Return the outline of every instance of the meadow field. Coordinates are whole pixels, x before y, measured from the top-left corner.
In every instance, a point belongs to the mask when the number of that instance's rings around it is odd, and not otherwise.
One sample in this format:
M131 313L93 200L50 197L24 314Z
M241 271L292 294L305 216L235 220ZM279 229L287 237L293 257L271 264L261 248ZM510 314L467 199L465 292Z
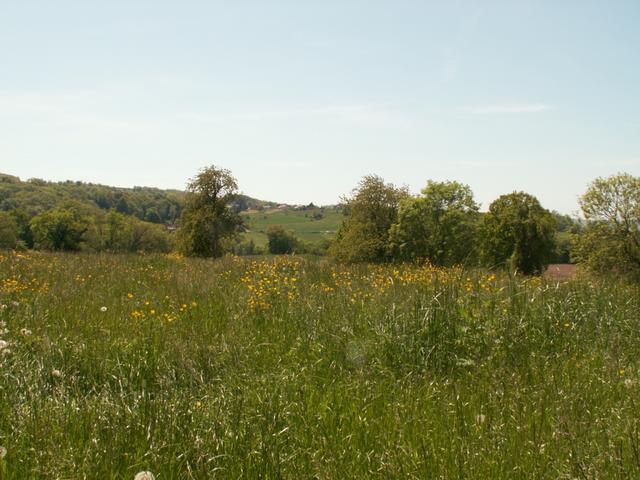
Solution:
M326 260L294 258L195 260L169 256L27 253L0 252L0 404L0 479L132 479L138 471L151 470L157 479L259 478L324 479L362 478L477 479L611 479L640 477L640 288L620 282L579 276L568 281L518 277L496 272L403 265L343 267Z
M317 244L334 236L344 218L343 214L334 207L316 208L304 210L297 210L293 208L282 209L274 208L261 211L250 210L241 214L245 221L248 231L241 235L246 239L253 240L257 246L266 247L268 240L266 233L269 226L277 225L282 226L285 230L293 232L295 237L312 244Z

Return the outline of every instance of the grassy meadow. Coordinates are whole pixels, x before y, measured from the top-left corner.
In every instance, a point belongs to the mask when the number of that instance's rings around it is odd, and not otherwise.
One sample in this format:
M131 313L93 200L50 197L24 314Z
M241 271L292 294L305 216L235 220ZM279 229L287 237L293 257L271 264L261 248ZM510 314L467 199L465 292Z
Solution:
M262 211L253 211L243 212L242 217L244 218L249 231L243 234L244 238L253 240L256 245L264 247L269 242L266 233L269 226L276 225L282 226L285 230L293 232L296 237L306 242L316 244L333 236L337 232L338 228L344 217L342 213L334 207L315 208L304 210L297 210L293 208L279 209L275 208Z
M537 278L514 278L502 273L410 266L337 266L328 261L280 257L260 261L230 257L219 260L189 260L171 256L132 256L0 252L0 444L7 450L0 462L0 479L132 479L138 471L151 470L158 480L224 478L420 478L607 479L640 477L640 292L636 286L584 277L561 283Z

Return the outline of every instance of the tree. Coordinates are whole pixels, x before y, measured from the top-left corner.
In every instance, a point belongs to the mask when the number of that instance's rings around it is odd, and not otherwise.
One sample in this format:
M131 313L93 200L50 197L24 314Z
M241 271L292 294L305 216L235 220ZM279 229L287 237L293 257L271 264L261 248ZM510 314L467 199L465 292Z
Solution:
M388 259L388 244L390 227L397 221L398 208L401 200L409 195L407 190L384 182L379 176L371 175L364 177L353 191L351 198L344 198L342 207L346 217L339 228L335 240L330 250L333 257L342 262L379 262Z
M188 184L186 203L179 222L178 237L180 249L186 256L218 257L223 254L223 240L228 239L236 235L242 223L241 217L231 209L231 205L237 194L238 189L236 180L228 170L211 166L201 170Z
M63 250L70 251L79 250L85 239L84 237L89 229L89 221L76 210L68 208L58 208L43 213L34 217L31 221L31 229L33 233L35 245L38 248L50 250Z
M535 197L523 192L514 192L500 197L491 204L488 212L484 215L482 225L482 258L490 266L505 265L518 272L528 275L542 273L546 264L553 258L554 248L555 220L549 211L543 208Z
M298 242L294 235L290 232L285 231L283 227L279 225L270 225L266 232L268 239L268 251L272 254L289 254L294 252L298 246Z
M138 220L134 218L129 218L130 238L129 251L134 252L161 252L166 253L172 250L172 246L171 240L164 227L164 226Z
M586 192L580 199L580 204L587 223L581 235L577 236L575 258L593 271L604 272L616 272L640 279L640 178L623 173L604 178L598 178L591 183Z
M473 199L473 194L469 186L456 182L439 182L429 181L419 197L409 197L402 200L399 207L397 223L393 225L390 235L390 248L394 257L403 260L425 259L436 265L448 266L470 262L474 259L475 243L475 232L479 207Z
M14 218L10 215L4 212L0 212L0 249L12 249L16 247L19 239L19 231L18 226Z
M14 219L16 223L18 230L19 241L21 246L28 248L33 248L34 244L33 236L30 224L31 218L25 210L21 209L14 209L9 213Z
M126 216L112 209L106 216L102 236L102 247L108 251L117 252L124 252L130 250L132 233L131 224Z

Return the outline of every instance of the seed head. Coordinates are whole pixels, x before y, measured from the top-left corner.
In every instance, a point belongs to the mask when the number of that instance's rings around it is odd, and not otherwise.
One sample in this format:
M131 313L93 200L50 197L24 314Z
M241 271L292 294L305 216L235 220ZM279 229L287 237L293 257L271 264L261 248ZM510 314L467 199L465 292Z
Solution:
M135 475L134 480L155 480L155 476L149 471L141 471Z

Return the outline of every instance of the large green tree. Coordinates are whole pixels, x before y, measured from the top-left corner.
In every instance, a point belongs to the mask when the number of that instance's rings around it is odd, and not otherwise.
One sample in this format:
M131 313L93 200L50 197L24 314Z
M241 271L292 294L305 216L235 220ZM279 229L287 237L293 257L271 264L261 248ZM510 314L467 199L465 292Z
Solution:
M266 234L268 239L268 251L272 254L289 254L294 252L300 244L292 232L287 232L281 225L272 225L267 228Z
M30 225L36 247L41 249L50 250L63 250L70 251L79 250L85 241L90 225L90 220L81 213L77 209L60 207L43 213L34 217L31 221Z
M586 192L580 199L580 204L587 223L581 235L577 236L575 252L576 259L593 271L604 272L615 272L640 278L640 178L623 173L604 178L598 178L591 183Z
M549 211L543 208L535 197L523 192L516 192L506 195L502 195L491 204L488 212L484 215L482 225L482 241L481 254L484 261L488 266L506 266L517 272L528 275L542 273L545 267L553 257L555 245L555 219Z
M19 231L17 223L14 218L14 217L4 212L0 212L0 249L10 249L16 247L19 237Z
M470 263L475 258L475 231L478 218L478 205L473 199L473 194L469 186L456 182L439 182L429 181L420 196L404 198L400 204L397 223L393 225L390 235L390 246L394 257L403 260L425 259L436 265L449 266L457 264Z
M242 219L231 207L237 195L238 189L237 182L229 170L219 168L214 165L201 170L188 184L187 189L188 193L185 206L180 219L178 233L179 246L182 253L188 256L219 257L224 253L224 241L236 235L242 223Z
M348 262L378 262L389 258L388 250L389 232L392 226L397 220L398 208L401 200L409 195L407 190L385 182L380 176L370 175L364 177L353 191L351 197L343 198L343 207L346 216L338 230L335 240L329 252L339 261Z

